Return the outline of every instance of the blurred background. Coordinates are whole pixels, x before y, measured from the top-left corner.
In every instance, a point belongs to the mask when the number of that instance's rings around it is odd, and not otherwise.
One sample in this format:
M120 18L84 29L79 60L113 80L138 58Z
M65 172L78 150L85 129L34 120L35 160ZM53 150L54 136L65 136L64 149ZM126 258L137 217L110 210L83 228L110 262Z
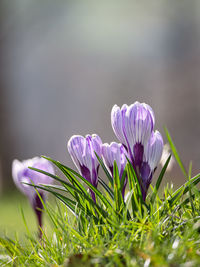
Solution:
M73 166L67 151L67 140L74 134L98 133L104 142L110 142L116 140L110 124L110 113L113 105L131 104L136 101L145 102L153 107L156 117L156 127L164 136L163 126L167 126L184 162L188 168L189 161L193 160L193 174L199 171L200 167L200 18L200 1L196 0L169 1L165 0L145 1L70 1L0 0L0 193L8 198L15 188L11 176L11 164L14 157L20 160L42 155L46 155L63 162L67 165ZM172 182L177 186L184 182L184 177L175 165L165 182Z

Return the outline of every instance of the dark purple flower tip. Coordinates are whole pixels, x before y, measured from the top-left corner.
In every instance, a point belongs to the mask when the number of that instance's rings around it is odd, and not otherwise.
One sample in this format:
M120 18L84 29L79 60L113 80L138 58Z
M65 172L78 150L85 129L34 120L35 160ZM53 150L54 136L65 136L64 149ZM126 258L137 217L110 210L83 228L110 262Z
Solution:
M140 169L140 177L142 178L141 181L141 188L143 199L144 200L146 199L146 195L150 184L151 182L152 177L152 173L148 163L147 162L143 162Z
M140 167L143 161L143 157L144 149L143 145L140 143L136 143L134 146L133 150L134 160L133 158L135 166L139 166Z

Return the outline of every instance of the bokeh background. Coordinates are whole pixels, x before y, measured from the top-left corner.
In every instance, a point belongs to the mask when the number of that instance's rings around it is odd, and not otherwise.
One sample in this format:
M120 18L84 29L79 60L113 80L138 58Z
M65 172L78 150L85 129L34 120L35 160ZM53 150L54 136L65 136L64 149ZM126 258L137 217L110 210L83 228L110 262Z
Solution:
M193 163L193 174L199 171L200 167L200 18L200 1L175 0L171 1L164 0L146 1L63 1L45 0L41 1L29 0L0 0L0 194L1 204L4 195L8 199L13 197L15 188L11 176L11 163L14 158L25 159L35 156L46 155L61 161L68 165L73 166L67 151L67 140L74 134L98 133L104 142L110 142L116 140L110 124L110 113L113 105L131 104L136 100L150 104L156 113L156 126L164 136L163 126L167 126L186 166L191 159ZM176 165L171 172L165 181L172 182L177 186L185 180Z

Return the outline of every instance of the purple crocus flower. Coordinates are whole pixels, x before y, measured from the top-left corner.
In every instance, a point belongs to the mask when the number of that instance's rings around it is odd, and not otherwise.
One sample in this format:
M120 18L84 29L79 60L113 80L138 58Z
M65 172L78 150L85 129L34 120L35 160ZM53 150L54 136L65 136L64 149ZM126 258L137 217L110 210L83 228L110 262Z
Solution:
M97 187L98 181L98 176L99 162L94 152L94 151L99 155L97 156L101 157L101 148L102 142L99 136L95 134L91 135L88 135L85 137L78 135L76 135L72 136L68 142L68 150L74 163L78 169L81 175L95 187ZM90 191L93 201L96 202L96 200L94 192L90 189Z
M27 196L31 204L31 205L35 212L37 217L38 223L40 229L39 234L40 232L40 239L42 236L42 231L41 233L42 223L42 214L43 206L41 201L34 187L28 185L23 183L35 184L33 185L46 184L51 184L53 183L53 179L48 176L30 169L27 167L31 167L43 170L52 174L54 174L54 170L52 164L47 160L43 158L36 157L31 159L25 160L21 162L19 160L15 159L12 164L12 173L13 179L15 183L19 190ZM38 188L38 192L43 200L44 202L46 198L46 191L43 190Z
M102 156L106 165L110 171L112 176L113 176L113 170L114 162L115 160L118 167L119 175L120 179L121 179L127 162L126 157L127 153L126 150L122 144L119 144L115 142L112 142L110 145L106 143L102 145ZM125 188L127 183L127 176L125 179L124 186L122 190L122 195L124 199Z
M163 145L163 140L161 135L158 131L154 132L154 128L155 120L154 113L151 107L144 103L136 102L128 107L125 103L121 109L116 105L113 106L111 114L111 123L114 131L117 137L127 150L128 156L140 181L141 188L144 201L146 198L146 194L152 179L152 176L159 162L162 155Z

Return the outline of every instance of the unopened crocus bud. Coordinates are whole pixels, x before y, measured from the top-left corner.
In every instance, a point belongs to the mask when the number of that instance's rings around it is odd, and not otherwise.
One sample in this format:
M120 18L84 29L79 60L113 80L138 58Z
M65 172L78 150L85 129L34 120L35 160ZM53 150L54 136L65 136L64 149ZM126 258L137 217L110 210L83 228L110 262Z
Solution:
M115 160L118 168L120 180L121 180L125 167L127 162L126 157L127 153L126 150L122 144L119 144L115 142L112 142L110 145L106 143L102 145L102 156L106 165L110 171L112 176L113 176L113 172L114 162ZM122 191L122 195L124 199L124 195L127 182L127 176L125 179L124 185Z
M74 163L82 176L88 181L95 187L97 187L98 181L98 176L99 162L95 154L95 152L97 153L100 158L101 156L101 148L102 142L99 136L95 134L91 135L88 135L85 137L78 135L76 135L72 136L68 142L68 150L71 157ZM90 191L91 195L94 202L96 202L95 194L91 189Z
M111 123L114 131L117 137L127 150L128 157L133 166L138 177L140 182L143 198L145 201L146 197L147 191L151 182L153 174L160 160L162 154L163 146L163 142L161 134L158 131L154 132L154 128L155 120L154 113L151 107L144 103L136 102L128 107L125 103L121 109L116 105L112 108L111 117Z
M42 234L41 230L42 226L42 215L43 205L34 187L26 184L33 184L37 186L37 185L44 184L51 184L53 183L53 179L48 176L30 169L28 168L31 167L35 168L54 174L54 170L52 164L47 160L43 158L36 157L31 159L25 160L21 162L19 160L15 159L12 164L12 173L13 179L15 183L19 190L27 196L30 202L32 207L36 214L38 222L40 229L40 238ZM43 190L38 188L38 192L43 201L45 201L47 192Z

